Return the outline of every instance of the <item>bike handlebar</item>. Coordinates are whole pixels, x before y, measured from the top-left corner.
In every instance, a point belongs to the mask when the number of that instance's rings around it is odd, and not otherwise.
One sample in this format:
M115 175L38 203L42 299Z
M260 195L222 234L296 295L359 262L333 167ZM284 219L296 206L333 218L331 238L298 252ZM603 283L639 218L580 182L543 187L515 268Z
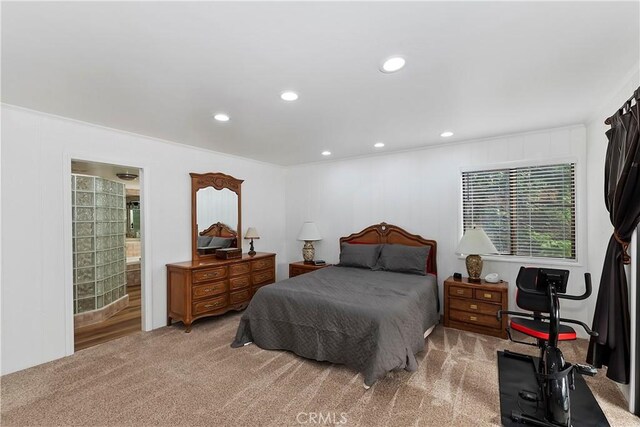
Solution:
M590 273L586 273L584 274L585 280L585 293L579 296L573 295L559 294L558 297L563 299L576 300L581 300L586 299L591 295L592 291L592 286L591 277Z

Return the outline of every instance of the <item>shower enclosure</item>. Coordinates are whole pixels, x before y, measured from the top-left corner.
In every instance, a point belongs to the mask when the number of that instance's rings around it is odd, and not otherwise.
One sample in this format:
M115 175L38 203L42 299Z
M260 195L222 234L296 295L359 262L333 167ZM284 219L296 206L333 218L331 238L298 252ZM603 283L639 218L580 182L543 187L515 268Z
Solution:
M126 214L125 189L123 184L94 176L72 174L73 250L74 314L76 315L92 311L108 311L109 316L127 305L114 309L111 305L126 296L126 259L125 254Z

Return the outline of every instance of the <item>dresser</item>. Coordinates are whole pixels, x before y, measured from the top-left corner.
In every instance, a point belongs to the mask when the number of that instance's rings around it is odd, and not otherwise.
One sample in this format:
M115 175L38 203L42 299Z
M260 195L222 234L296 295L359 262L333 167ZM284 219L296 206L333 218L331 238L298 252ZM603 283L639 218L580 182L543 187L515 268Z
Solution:
M258 289L275 281L275 253L257 253L254 257L244 253L242 258L226 260L210 259L167 264L167 282L168 326L174 321L182 321L186 328L186 332L190 332L193 321L200 318L220 315L232 310L241 310L247 307L250 300Z
M503 316L501 322L497 318L497 311L508 309L508 282L490 283L483 280L479 282L470 282L468 278L456 279L450 277L444 281L444 326L474 332L500 337L506 339L507 316Z
M333 265L329 264L316 265L309 263L305 263L303 260L298 262L293 262L289 264L289 278L291 278L303 274L321 269Z

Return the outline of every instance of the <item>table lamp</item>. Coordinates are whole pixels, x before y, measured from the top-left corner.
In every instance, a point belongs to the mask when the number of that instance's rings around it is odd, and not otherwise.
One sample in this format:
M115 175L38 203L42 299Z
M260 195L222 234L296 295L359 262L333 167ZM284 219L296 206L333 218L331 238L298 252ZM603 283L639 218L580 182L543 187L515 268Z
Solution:
M312 242L322 240L317 227L314 222L305 222L303 225L298 237L298 240L305 241L302 251L303 257L305 263L312 263L314 258L315 252Z
M253 239L260 239L260 237L257 231L254 227L249 227L245 235L244 239L250 239L250 249L248 253L249 256L253 256L256 255L256 251L254 249Z
M497 254L497 250L482 228L474 228L466 230L455 252L461 255L467 255L466 260L466 266L469 277L469 281L474 282L480 282L483 263L480 255Z

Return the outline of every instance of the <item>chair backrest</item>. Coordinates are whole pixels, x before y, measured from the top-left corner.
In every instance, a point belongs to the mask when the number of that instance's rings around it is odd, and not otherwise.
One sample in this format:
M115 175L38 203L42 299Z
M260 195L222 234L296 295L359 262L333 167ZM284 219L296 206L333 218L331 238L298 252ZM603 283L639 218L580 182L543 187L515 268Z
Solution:
M516 293L516 302L519 308L535 312L545 313L549 313L549 297L546 295L534 295L519 291ZM537 290L536 284L539 268L532 268L522 267L519 272L516 281L517 287L526 289Z

